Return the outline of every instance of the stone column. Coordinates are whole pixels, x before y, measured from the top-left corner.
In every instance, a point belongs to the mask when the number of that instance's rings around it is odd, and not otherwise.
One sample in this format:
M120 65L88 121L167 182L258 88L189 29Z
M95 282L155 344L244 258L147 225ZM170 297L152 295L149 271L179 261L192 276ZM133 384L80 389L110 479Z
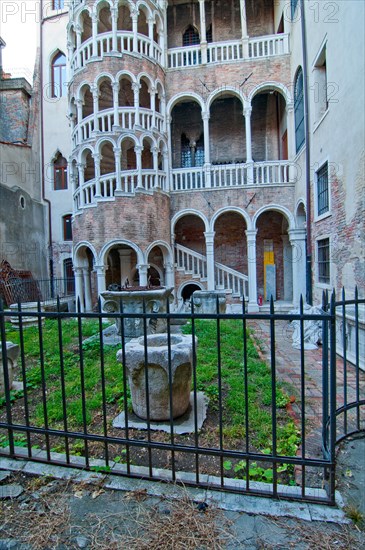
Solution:
M174 268L173 263L169 262L164 263L165 274L165 278L164 285L168 288L174 287Z
M205 111L202 115L203 123L204 145L204 160L205 182L205 187L210 189L211 185L211 173L210 150L210 140L209 125L210 113Z
M79 189L80 196L79 207L83 208L85 204L84 197L84 172L85 164L81 163L77 164L78 169Z
M132 253L131 249L118 249L120 260L120 277L121 275L120 284L121 286L125 286L126 280L127 278L129 282L129 286L133 285L132 284L131 267L131 253Z
M92 86L90 89L93 96L93 111L94 129L93 134L99 133L98 117L97 117L99 110L98 100L99 98L99 94L98 90L96 86Z
M82 138L81 123L83 118L82 113L82 107L83 103L81 99L76 99L75 101L77 109L77 123L78 127L77 131L78 137L78 144L81 144L82 142Z
M207 64L207 46L206 29L205 6L205 0L199 0L200 22L200 27L201 31L200 36L200 43L202 59L202 64Z
M78 306L78 302L80 303L79 306L79 311L84 313L85 309L84 302L83 281L83 275L82 268L78 267L74 267L73 270L74 270L75 280L75 289L76 307L77 310Z
M206 245L207 270L207 290L215 290L215 272L214 249L214 241L215 231L211 232L206 232L204 233Z
M251 120L252 106L244 108L245 127L246 143L246 153L247 175L247 184L253 184L254 182L253 161L252 156L252 145L251 124Z
M68 61L66 69L67 73L66 76L68 84L70 82L72 77L71 66L71 62L73 55L74 51L73 50L73 45L71 41L68 41L67 43L68 57Z
M151 127L150 130L156 129L156 100L155 102L156 96L156 88L152 87L151 87L149 91L150 95L150 100L152 115Z
M77 61L77 67L75 68L80 69L81 67L81 54L80 50L81 46L81 38L82 30L80 25L76 25L75 32L76 30L76 41Z
M117 40L117 27L118 11L118 7L111 7L110 10L111 10L112 28L112 49L113 53L118 53Z
M292 258L293 280L293 302L295 306L299 305L300 298L301 294L305 303L306 297L306 231L303 229L293 229L289 231L289 239L292 246Z
M103 292L106 290L106 286L105 273L108 268L104 265L96 265L95 268L97 275L97 285L98 295L100 296L101 292Z
M92 57L98 57L97 45L98 23L98 17L96 13L93 13L92 16Z
M116 147L113 149L115 157L116 176L116 194L118 194L117 192L121 192L122 191L121 182L121 149Z
M150 267L149 264L139 264L137 266L139 273L139 285L142 286L147 286L148 282L148 268Z
M252 230L247 230L245 231L247 239L248 266L248 285L249 293L248 312L258 312L259 310L257 299L257 283L256 260L256 240L257 228Z
M136 8L132 10L131 15L132 20L133 40L133 51L138 54L138 36L137 38L138 32L138 8L137 10Z
M83 280L84 286L85 308L85 311L88 312L92 311L92 307L91 288L90 275L90 271L88 267L82 269Z
M150 18L147 19L148 24L149 44L149 57L152 58L153 58L153 37L154 23L154 19L150 17Z
M95 153L91 156L93 156L94 162L95 182L95 190L96 190L94 199L101 198L100 171L100 162L101 158L100 154Z
M283 264L284 286L284 300L291 302L293 297L293 281L292 277L293 273L292 262L292 249L289 241L289 237L286 233L281 236L283 244Z
M137 188L135 189L144 189L143 185L142 164L142 155L143 147L138 145L136 145L134 149L136 154L137 174L138 172L137 179Z
M151 149L153 156L153 168L155 173L155 177L154 188L159 188L160 186L159 178L158 159L158 155L159 149L156 147L152 147Z
M242 40L243 54L245 59L247 59L249 54L248 41L249 40L247 28L246 2L245 0L240 0L240 8L241 22Z
M113 92L113 113L114 120L113 131L117 131L120 127L119 112L119 82L115 82L112 84Z
M139 103L139 95L140 85L137 83L133 83L131 87L134 93L134 102L135 116L135 120L134 127L139 129L141 128L140 124Z

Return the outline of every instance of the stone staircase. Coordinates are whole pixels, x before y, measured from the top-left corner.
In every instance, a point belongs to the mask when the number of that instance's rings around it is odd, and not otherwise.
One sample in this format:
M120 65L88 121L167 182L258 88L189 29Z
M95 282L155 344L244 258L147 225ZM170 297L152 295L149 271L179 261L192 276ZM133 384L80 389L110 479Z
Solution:
M248 296L248 277L237 271L217 262L214 263L215 286L216 289L224 292L232 297L241 299ZM175 244L175 269L189 276L193 279L196 279L203 283L207 283L207 260L205 256L179 244Z

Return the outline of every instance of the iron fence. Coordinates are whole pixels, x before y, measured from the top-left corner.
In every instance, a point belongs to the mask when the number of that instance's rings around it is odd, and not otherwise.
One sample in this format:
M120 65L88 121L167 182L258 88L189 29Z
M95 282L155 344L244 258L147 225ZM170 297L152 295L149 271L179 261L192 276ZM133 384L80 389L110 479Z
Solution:
M44 303L48 303L56 300L58 296L61 299L75 295L75 282L74 278L32 279L23 279L19 277L12 277L2 283L0 290L0 298L2 297L8 305L13 304L35 302L40 301Z
M122 306L118 313L103 313L99 302L99 311L91 313L44 312L39 302L36 312L18 311L11 314L19 331L15 333L4 310L0 309L2 356L4 393L0 413L0 455L138 478L168 481L247 494L335 504L335 444L348 435L364 430L365 390L365 374L360 368L364 336L362 330L364 322L359 312L365 303L357 294L353 300L324 299L321 313L305 313L302 301L297 313L277 313L272 300L269 313L249 314L244 309L239 313L196 313L193 302L190 312L178 313L170 311L168 302L166 313L148 313L145 306L142 313L125 313ZM150 360L148 331L162 318L166 323L168 402L173 403L173 383L174 339L182 323L187 323L183 330L191 340L192 353L191 410L184 418L174 418L170 406L168 419L161 423L151 418L151 397L156 376L156 365ZM144 348L143 383L145 387L145 421L135 416L126 351L128 342L124 329L132 319L141 327L140 343ZM315 351L305 351L306 325L308 321L320 322L322 345ZM19 348L18 369L5 342L11 338L17 340ZM291 321L298 323L299 350L291 348ZM353 363L348 362L349 317L351 321L354 352ZM204 354L199 351L207 328L211 331ZM256 410L251 407L255 391L263 399ZM22 384L13 388L12 367ZM231 338L233 330L238 330L238 338L233 348ZM269 391L263 390L262 382L269 382ZM117 363L116 352L120 349L121 362ZM120 329L118 334L112 323L117 322ZM342 339L341 358L335 349L340 347ZM37 326L28 329L29 320Z

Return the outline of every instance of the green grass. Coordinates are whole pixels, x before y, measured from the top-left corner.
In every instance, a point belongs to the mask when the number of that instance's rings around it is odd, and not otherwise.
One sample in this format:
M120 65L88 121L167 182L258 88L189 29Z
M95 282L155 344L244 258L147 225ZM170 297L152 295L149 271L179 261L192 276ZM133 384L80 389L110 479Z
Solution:
M78 327L77 321L69 320L62 322L63 368L60 359L60 346L57 320L46 320L43 326L42 334L43 346L43 364L40 359L40 339L37 327L29 327L24 332L24 352L26 359L26 383L29 391L41 388L43 379L46 396L46 409L49 426L55 428L60 427L63 421L63 412L62 399L63 391L61 382L63 369L64 377L64 392L67 404L67 418L69 428L81 429L84 421L83 417L81 373L83 369L84 382L86 417L86 424L91 424L93 413L101 409L103 399L101 381L102 377L99 340L83 342L82 347L83 360L81 364L80 357ZM105 396L108 404L118 401L123 394L121 370L121 366L116 360L116 347L104 347ZM30 408L30 422L37 426L43 426L45 408L42 400L38 399L36 405ZM91 320L82 320L82 340L98 333L99 325L97 321ZM8 325L6 336L8 340L19 344L20 334ZM23 393L17 392L13 399L20 397Z
M248 333L247 342L247 363L244 365L244 343L242 322L234 320L222 320L220 324L221 372L221 380L223 408L223 433L227 440L245 437L246 396L245 387L245 369L248 381L247 388L247 402L248 420L250 441L255 448L272 452L272 385L270 367L264 362L260 360L252 338ZM216 409L219 399L218 366L217 333L217 323L213 320L195 320L195 333L198 339L197 358L197 389L205 392L210 399L210 406ZM291 455L295 454L299 441L297 430L294 424L286 412L285 407L289 400L283 385L277 382L276 387L277 425L277 447L283 455ZM192 327L190 323L184 327L184 333L191 333Z
M78 323L73 320L63 320L62 325L63 366L60 361L60 346L57 320L45 320L42 331L43 345L43 363L40 359L40 339L37 326L24 330L24 352L26 359L26 381L29 394L30 423L39 427L44 426L44 414L46 409L49 428L63 429L63 391L65 396L68 428L81 431L85 422L88 426L94 421L93 432L102 433L102 408L103 404L101 354L98 338L82 342L82 363L79 346ZM269 455L272 451L272 433L273 427L271 377L270 367L259 358L252 336L247 336L247 363L244 363L244 343L242 322L234 320L222 320L220 324L220 355L222 412L224 445L228 448L242 448L246 427L245 417L247 409L250 447ZM196 383L198 390L205 392L209 399L211 417L215 414L218 421L220 391L218 372L217 321L196 320L195 331L198 338ZM294 456L299 443L298 430L284 408L289 400L283 385L276 383L277 425L277 450L280 455ZM107 406L117 404L119 412L124 406L122 367L116 360L117 347L105 346L103 350L105 385L105 399ZM99 328L98 320L82 320L82 339L98 334ZM251 474L254 479L271 477L269 472L253 465ZM12 330L11 325L7 325L7 340L19 344L19 332ZM184 333L191 333L192 328L190 323L184 327ZM21 396L21 392L10 396L15 403ZM84 403L81 388L82 371L84 376ZM236 464L235 474L240 475L240 466ZM46 407L42 400L42 390L46 396ZM248 379L247 392L245 392L245 373ZM130 398L129 392L126 397L129 408ZM62 387L62 369L64 382Z

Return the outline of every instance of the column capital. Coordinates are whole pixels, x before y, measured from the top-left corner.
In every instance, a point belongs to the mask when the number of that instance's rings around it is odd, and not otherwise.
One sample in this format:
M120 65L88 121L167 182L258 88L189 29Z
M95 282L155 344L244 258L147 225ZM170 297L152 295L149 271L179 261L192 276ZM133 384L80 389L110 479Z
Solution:
M121 147L119 147L115 146L114 148L113 146L113 152L117 155L119 155L121 152Z
M134 150L137 153L141 153L144 149L144 147L140 145L135 145Z
M297 241L302 241L306 239L306 235L307 235L306 229L296 228L288 230L288 234L289 236L290 242Z
M77 266L73 266L73 271L75 275L75 276L79 276L82 275L82 269L84 268Z
M202 120L209 120L210 118L210 112L208 111L204 112L202 114Z
M246 106L248 107L244 107L243 112L244 116L246 117L250 117L252 113L252 106Z
M97 162L101 160L101 155L98 153L92 153L92 156L96 163Z
M76 33L81 35L82 31L82 28L80 24L77 24L75 27L75 29Z
M86 164L87 163L78 162L77 165L78 168L82 170L85 168Z
M256 241L256 237L258 230L256 229L250 229L245 231L247 239L247 241L255 242Z
M134 93L139 92L139 91L141 87L141 85L139 83L135 82L131 84L131 87L134 92Z
M120 87L119 82L119 81L117 82L113 82L112 84L112 88L114 92L119 92Z
M91 16L92 22L92 23L97 24L98 22L98 14L94 12L94 14L93 12Z
M206 231L208 232L204 232L204 235L207 243L209 241L213 242L214 240L215 235L215 231Z
M103 264L104 265L95 265L94 268L97 272L97 273L104 274L107 269L108 271L108 266Z

